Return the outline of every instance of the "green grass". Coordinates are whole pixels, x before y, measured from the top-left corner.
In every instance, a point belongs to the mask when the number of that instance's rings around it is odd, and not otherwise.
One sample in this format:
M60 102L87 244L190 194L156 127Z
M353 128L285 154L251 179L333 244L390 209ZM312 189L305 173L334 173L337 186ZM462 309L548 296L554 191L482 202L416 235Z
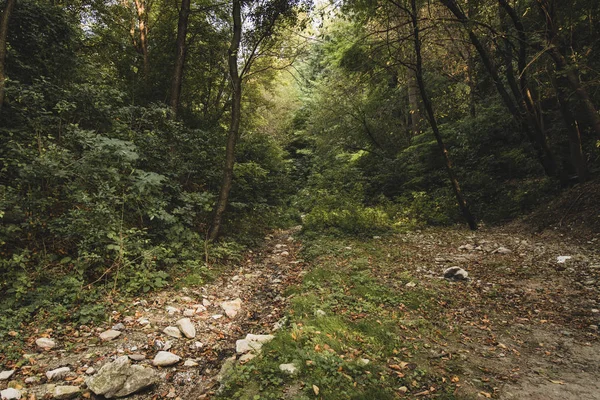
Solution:
M451 373L429 358L431 345L453 334L441 327L448 326L439 312L438 302L443 300L443 291L420 286L409 288L404 286L414 278L401 265L402 254L396 251L392 256L387 242L376 240L362 242L347 238L317 237L305 243L302 257L312 263L301 284L287 292L293 296L288 312L290 324L277 333L275 340L264 346L262 354L245 365L238 365L223 386L219 396L223 399L318 399L330 400L353 399L393 399L404 396L408 397L433 389L430 396L440 399L454 399L455 386L451 381ZM281 363L294 363L298 370L292 377L278 369ZM313 388L318 386L318 396Z

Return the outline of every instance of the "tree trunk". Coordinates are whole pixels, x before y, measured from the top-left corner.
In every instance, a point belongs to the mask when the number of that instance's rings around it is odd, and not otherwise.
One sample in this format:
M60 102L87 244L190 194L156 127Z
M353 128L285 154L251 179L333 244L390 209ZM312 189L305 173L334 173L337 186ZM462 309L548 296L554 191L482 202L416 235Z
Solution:
M148 31L147 16L148 14L146 8L145 0L135 0L134 2L138 18L139 38L140 39L139 44L142 53L143 59L143 67L145 79L148 79L149 75L149 66L148 43Z
M484 47L470 27L470 21L458 5L455 0L440 0L452 13L465 28L467 32L471 42L479 54L486 69L490 75L505 105L513 116L520 124L524 132L536 151L537 157L544 169L547 176L557 176L557 167L548 145L543 143L540 136L535 134L535 128L529 125L526 117L521 112L519 108L505 88L494 63Z
M177 51L174 70L169 103L171 111L171 118L176 120L179 107L184 67L186 55L186 39L189 15L190 13L190 0L182 0L179 15L178 27L176 43L176 47Z
M212 223L208 235L209 240L214 241L218 236L221 226L223 214L226 208L233 181L233 173L235 161L235 149L238 137L241 117L242 77L239 76L238 67L238 53L241 40L242 29L241 12L241 0L233 0L233 7L232 11L233 21L233 34L228 54L228 62L229 70L232 86L232 103L231 120L226 149L226 158L219 196L215 208Z
M416 76L415 70L411 68L407 68L407 80L408 92L410 123L411 131L413 136L419 135L420 131L420 126L421 118L419 106L418 93L419 90L417 81Z
M0 21L0 111L2 108L4 99L5 79L6 81L5 72L5 63L7 48L7 44L8 26L11 14L14 8L16 0L8 0L2 14Z
M463 195L458 181L455 175L450 158L437 125L432 105L426 91L423 77L422 64L421 47L419 33L418 15L417 13L416 0L411 0L411 16L413 30L414 46L416 61L415 73L417 82L426 114L444 160L446 170L461 211L471 230L477 230L477 225L473 216L470 211L466 201Z

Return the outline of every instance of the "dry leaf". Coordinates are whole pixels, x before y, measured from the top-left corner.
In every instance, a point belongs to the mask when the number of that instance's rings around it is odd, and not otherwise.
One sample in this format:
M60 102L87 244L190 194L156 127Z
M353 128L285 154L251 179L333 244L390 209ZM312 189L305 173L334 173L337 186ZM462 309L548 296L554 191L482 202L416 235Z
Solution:
M315 395L319 395L320 390L318 386L314 385L312 385L313 390L315 394Z
M482 395L487 398L491 398L493 396L489 393L485 392L482 391L478 393L481 395Z
M564 385L565 383L564 381L554 380L550 380L551 383L556 384Z

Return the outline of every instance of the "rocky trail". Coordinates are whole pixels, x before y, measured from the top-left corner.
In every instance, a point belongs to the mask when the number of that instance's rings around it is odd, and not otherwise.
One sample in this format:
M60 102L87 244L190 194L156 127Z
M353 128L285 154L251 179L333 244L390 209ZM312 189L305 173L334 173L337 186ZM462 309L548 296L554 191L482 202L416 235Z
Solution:
M575 399L600 400L600 345L599 340L600 306L600 236L578 241L559 232L529 233L515 226L507 228L484 228L474 233L459 229L431 229L360 241L371 257L373 275L381 284L403 292L425 289L439 296L429 299L433 307L410 311L399 305L404 320L426 319L453 335L440 340L436 333L407 332L408 338L427 350L426 365L430 371L456 371L451 383L457 399L485 398L547 400ZM116 307L102 327L73 326L61 336L52 331L28 332L29 351L19 363L0 367L0 387L3 399L51 399L127 397L133 399L211 399L218 392L221 380L236 363L243 364L251 360L284 324L284 315L288 305L287 288L299 284L308 266L297 257L301 245L293 237L295 230L273 232L258 251L248 253L235 269L224 271L214 282L198 287L161 291L137 299L124 307ZM400 388L398 398L436 398L439 389L413 389L409 385ZM340 239L338 250L331 249L342 265L355 249ZM378 257L386 261L389 268L377 268ZM445 270L448 276L443 286Z
M221 274L215 282L195 288L183 288L180 292L164 291L141 297L124 310L112 312L106 326L92 328L85 326L71 327L66 335L55 337L52 331L39 332L29 339L30 353L23 356L23 361L0 373L0 384L3 399L52 399L129 397L136 400L169 398L182 400L211 398L219 386L219 381L237 354L244 363L260 350L261 342L268 341L271 333L279 329L286 303L283 290L297 281L302 271L302 262L295 259L299 246L292 237L294 230L275 232L267 237L261 250L249 253L239 267Z

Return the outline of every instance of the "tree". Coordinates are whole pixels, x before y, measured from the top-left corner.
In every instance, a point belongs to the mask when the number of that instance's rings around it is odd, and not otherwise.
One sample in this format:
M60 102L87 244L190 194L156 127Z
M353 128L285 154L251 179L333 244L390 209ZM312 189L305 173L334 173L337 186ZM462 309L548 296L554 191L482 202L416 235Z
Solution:
M209 240L216 240L221 228L222 218L228 203L229 196L232 186L235 161L235 149L239 136L241 117L242 88L244 80L250 73L252 66L258 58L267 54L270 47L276 44L276 36L275 32L278 24L295 21L296 14L294 8L296 4L294 0L273 0L261 2L254 1L232 0L232 33L228 56L229 75L231 86L231 116L221 183L218 198L214 210L214 214L208 234ZM242 8L247 12L252 27L248 29L244 35L244 27L242 21ZM240 70L238 66L240 49L242 43L245 57Z
M3 11L0 20L0 111L3 105L4 99L4 93L6 76L5 75L5 64L7 49L7 45L8 27L12 11L15 5L16 0L7 0Z
M190 9L190 0L182 0L180 9L177 29L176 50L176 57L174 69L169 103L171 110L171 117L176 120L179 107L184 67L186 55L186 39Z

